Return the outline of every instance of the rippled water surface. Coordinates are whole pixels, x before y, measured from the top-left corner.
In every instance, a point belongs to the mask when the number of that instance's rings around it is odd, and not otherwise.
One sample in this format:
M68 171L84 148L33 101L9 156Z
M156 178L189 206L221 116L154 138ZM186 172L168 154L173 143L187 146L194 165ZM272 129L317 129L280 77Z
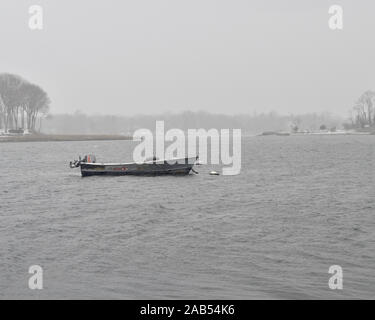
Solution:
M130 160L135 142L124 141L104 142L0 143L0 298L162 298L224 298L228 299L243 298L375 298L375 136L293 136L289 137L261 137L243 138L242 174L235 176L209 176L208 171L221 168L210 165L197 167L200 174L182 177L80 177L79 171L68 169L68 162L80 154L96 153L98 160ZM328 287L328 267L335 264L342 266L344 273L344 291L331 291ZM28 287L28 267L35 264L42 266L44 271L44 289L31 291Z

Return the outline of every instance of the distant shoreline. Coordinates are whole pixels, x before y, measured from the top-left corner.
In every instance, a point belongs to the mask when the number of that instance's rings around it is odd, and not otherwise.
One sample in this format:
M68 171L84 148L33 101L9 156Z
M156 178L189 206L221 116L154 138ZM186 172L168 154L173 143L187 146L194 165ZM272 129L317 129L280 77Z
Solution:
M95 141L118 141L133 140L133 137L129 136L117 135L104 135L96 134L98 135L70 134L29 134L31 135L10 136L0 135L0 143L23 142L54 142ZM375 135L375 132L352 132L320 133L293 133L275 132L269 131L271 132L265 132L254 136L299 136L322 135L334 136L339 135Z
M0 136L0 143L13 142L53 142L76 141L98 141L129 140L133 140L133 137L128 136L116 135L65 135L43 134L31 134L33 135L13 136Z
M346 135L344 136L353 135L375 135L375 132L365 131L351 131L323 132L302 132L292 133L273 131L267 131L257 135L260 136L336 136L341 135L339 136Z

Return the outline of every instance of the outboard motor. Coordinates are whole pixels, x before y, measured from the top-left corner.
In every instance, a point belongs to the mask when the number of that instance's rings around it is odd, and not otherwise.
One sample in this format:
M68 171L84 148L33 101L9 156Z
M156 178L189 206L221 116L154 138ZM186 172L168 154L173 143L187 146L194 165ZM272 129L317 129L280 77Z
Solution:
M73 160L75 161L71 161L69 165L70 165L70 168L73 168L71 169L79 167L81 165L81 161L79 160Z

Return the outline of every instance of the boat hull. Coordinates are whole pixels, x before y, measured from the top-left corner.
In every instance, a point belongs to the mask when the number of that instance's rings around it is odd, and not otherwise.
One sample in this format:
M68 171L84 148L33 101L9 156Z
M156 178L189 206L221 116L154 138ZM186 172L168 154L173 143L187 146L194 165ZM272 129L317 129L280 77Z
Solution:
M81 163L81 174L83 177L90 176L104 175L111 176L134 175L145 176L168 175L185 175L189 174L193 167L196 159L194 158L186 158L175 162L165 161L152 161L139 164L135 163L119 163L115 164L87 163Z

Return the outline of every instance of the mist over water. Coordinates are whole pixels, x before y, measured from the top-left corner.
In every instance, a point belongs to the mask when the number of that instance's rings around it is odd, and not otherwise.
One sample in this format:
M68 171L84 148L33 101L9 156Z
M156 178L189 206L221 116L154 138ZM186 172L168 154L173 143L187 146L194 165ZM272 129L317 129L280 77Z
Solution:
M95 153L99 161L130 161L136 141L82 142L0 143L0 153L3 164L0 168L0 298L150 298L225 299L269 298L375 298L375 257L374 136L287 136L243 138L241 175L235 176L209 176L208 171L222 169L211 165L196 167L200 174L181 177L97 177L81 178L79 171L68 169L68 162L79 155ZM36 263L44 269L44 289L31 291L28 287L28 267ZM342 266L344 273L344 291L331 291L328 287L329 267L335 264Z

